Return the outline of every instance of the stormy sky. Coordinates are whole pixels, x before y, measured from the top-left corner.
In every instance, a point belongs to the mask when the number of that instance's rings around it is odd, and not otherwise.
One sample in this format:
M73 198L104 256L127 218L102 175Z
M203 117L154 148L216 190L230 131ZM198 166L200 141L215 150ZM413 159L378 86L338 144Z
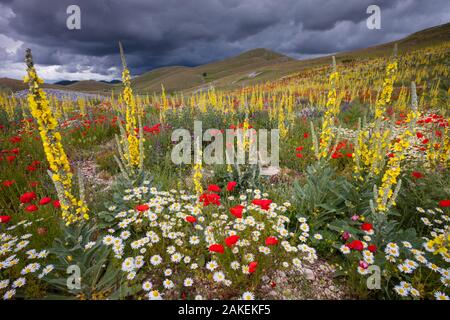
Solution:
M25 73L23 58L25 48L31 48L41 77L49 83L63 79L76 80L87 79L106 80L117 79L120 75L119 40L123 42L128 64L133 74L139 74L157 67L169 65L180 65L193 66L229 57L250 49L264 47L299 59L370 46L398 39L422 29L450 22L450 1L444 0L234 0L0 0L0 77L22 78ZM381 30L369 30L366 25L367 14L366 9L371 3L381 7ZM81 10L81 30L69 30L66 25L68 5L78 5Z

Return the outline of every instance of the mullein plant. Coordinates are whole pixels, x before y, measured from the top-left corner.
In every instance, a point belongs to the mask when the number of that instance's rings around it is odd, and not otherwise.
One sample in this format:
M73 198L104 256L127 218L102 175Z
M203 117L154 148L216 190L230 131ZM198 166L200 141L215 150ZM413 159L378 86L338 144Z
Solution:
M160 108L159 111L160 123L164 123L165 121L166 114L169 108L169 102L166 96L166 94L165 89L163 85L161 85L161 91L162 89L161 98Z
M31 50L27 48L26 53L27 75L23 82L28 82L29 86L28 103L32 115L37 122L46 157L49 164L49 168L48 172L56 188L60 202L62 211L62 217L66 223L68 225L81 220L89 220L88 208L85 202L82 184L80 182L80 199L77 199L73 192L73 176L67 156L61 143L61 135L58 129L58 123L51 110L46 94L40 87L43 82L37 75L34 65Z
M383 117L386 110L386 106L390 103L397 70L397 46L395 46L393 56L386 68L385 77L382 89L376 100L374 108L374 122L369 126L362 126L360 120L359 122L355 144L355 150L353 159L355 164L354 169L355 175L359 180L363 180L363 174L366 170L370 176L379 176L385 163L385 157L391 136L391 130L383 128Z
M200 195L203 194L202 179L203 176L202 171L203 170L202 163L202 156L201 143L200 138L197 138L195 142L195 147L197 150L197 154L194 160L193 173L193 177L194 189L196 196L197 194L197 199L199 199ZM200 202L198 201L196 205L200 207Z
M313 141L313 150L317 159L319 160L329 157L329 149L335 136L333 132L333 128L335 125L336 119L339 113L340 109L338 102L337 91L336 87L339 80L339 74L337 70L335 57L333 55L332 60L332 67L333 69L329 77L329 85L330 87L327 96L326 108L323 119L322 128L320 135L320 139L318 142L313 125L311 121L311 133Z
M125 106L125 127L124 129L120 121L118 121L121 135L121 139L116 135L116 139L119 155L114 157L120 169L123 176L127 180L132 180L139 176L143 171L143 162L144 158L143 145L144 140L143 130L140 117L137 114L137 108L135 98L132 91L131 84L131 77L126 62L122 46L120 42L119 43L120 52L123 68L122 77L123 91L121 96Z
M376 201L377 206L376 210L383 213L387 211L390 207L395 206L395 201L401 185L401 180L397 180L401 172L401 163L405 158L404 152L410 145L410 138L415 135L414 125L419 117L419 113L417 103L415 87L415 83L411 83L411 89L412 103L410 112L408 114L405 123L408 127L389 144L390 156L387 162L387 167L382 177L382 182L381 186L377 192Z

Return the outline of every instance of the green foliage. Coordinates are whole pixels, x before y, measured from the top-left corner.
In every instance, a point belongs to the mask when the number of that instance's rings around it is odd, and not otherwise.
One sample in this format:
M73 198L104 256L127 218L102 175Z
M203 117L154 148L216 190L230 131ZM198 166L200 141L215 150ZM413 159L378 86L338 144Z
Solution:
M346 207L347 194L352 190L352 185L344 178L336 175L333 169L325 165L321 161L317 163L308 167L306 171L306 180L304 184L296 182L294 185L293 203L297 210L299 216L305 216L309 219L311 226L318 229L323 227L328 223L337 218L344 216L344 211Z
M128 291L121 287L121 279L119 275L119 270L111 261L111 251L109 247L104 246L97 240L99 232L95 223L89 223L81 223L77 225L65 226L62 222L60 227L63 231L63 235L55 240L53 246L49 250L55 261L55 271L45 279L52 288L48 297L54 299L100 299L112 296L120 298L129 293ZM80 269L79 289L76 285L76 279L71 278L71 273L67 274L67 269L72 266L76 266ZM75 288L69 289L69 283L75 284Z

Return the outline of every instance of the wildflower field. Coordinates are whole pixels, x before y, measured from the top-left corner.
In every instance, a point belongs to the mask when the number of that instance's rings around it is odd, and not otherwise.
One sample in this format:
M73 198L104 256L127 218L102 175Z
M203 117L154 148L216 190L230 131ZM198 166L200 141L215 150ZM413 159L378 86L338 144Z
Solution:
M395 46L388 55L362 57L350 61L332 57L326 65L313 66L277 80L226 90L213 88L196 92L166 92L164 86L155 94L135 94L123 47L116 53L122 57L122 86L120 91L69 98L46 94L31 52L25 52L27 96L19 96L3 90L0 97L0 296L4 299L245 299L449 299L450 287L450 131L450 42L442 42L410 50ZM170 158L175 144L171 134L179 127L194 131L194 121L201 121L204 129L217 128L216 136L228 131L246 133L262 128L279 130L279 168L263 167L258 164L208 164L203 161L175 164ZM199 144L203 151L208 144L204 141Z

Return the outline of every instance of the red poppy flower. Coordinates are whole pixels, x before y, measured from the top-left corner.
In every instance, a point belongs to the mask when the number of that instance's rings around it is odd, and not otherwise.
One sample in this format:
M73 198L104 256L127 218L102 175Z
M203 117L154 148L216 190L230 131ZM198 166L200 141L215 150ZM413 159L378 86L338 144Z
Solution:
M308 138L309 136L309 134L308 133L304 133L303 136L304 138Z
M299 153L297 153L296 156L298 158L303 158L303 154Z
M234 235L230 236L225 239L225 243L228 247L232 247L235 243L236 244L240 237L237 235Z
M143 212L149 209L149 206L146 204L141 204L143 205L138 205L134 208L137 208L135 209L141 212Z
M30 187L35 187L39 185L39 182L33 181L34 182L30 182Z
M185 220L190 223L195 223L197 219L195 217L188 215L190 216L186 216Z
M242 218L242 214L244 207L241 205L237 205L237 206L230 208L230 213L237 218Z
M254 261L252 262L250 262L248 266L249 268L249 273L253 273L255 272L258 265L258 262Z
M13 180L7 180L3 182L3 185L7 187L9 187L16 182Z
M19 148L15 148L11 150L10 151L10 152L17 155L19 153L20 149Z
M238 183L234 181L230 181L229 183L228 181L227 187L227 191L233 191L237 184Z
M272 204L272 200L268 199L254 199L252 202L252 204L259 206L264 210L268 210L270 207L271 202Z
M143 131L149 133L156 134L160 132L160 128L161 124L159 123L151 127L145 126L143 127Z
M270 246L273 245L277 245L278 243L278 239L276 237L270 236L268 237L267 237L265 241L266 245Z
M207 206L211 204L219 206L220 204L221 206L220 200L220 196L217 194L214 193L210 194L203 194L199 197L199 201L203 203L204 206Z
M13 137L12 137L9 139L11 143L19 143L21 141L21 137L17 136Z
M343 154L339 152L335 152L332 154L332 158L334 159L343 158Z
M347 244L347 247L354 250L361 251L363 250L363 245L361 241L359 240L353 240L351 243Z
M304 147L302 146L298 147L297 146L296 151L302 151Z
M53 200L49 197L46 197L42 198L39 202L40 205L45 205L51 202Z
M439 206L444 207L450 207L450 200L442 200L439 202Z
M33 192L27 192L20 196L20 202L26 204L24 203L29 203L33 200L36 199L36 194Z
M60 205L60 201L58 200L54 200L53 203L52 202L54 208L58 208L62 205Z
M377 248L376 246L372 244L373 245L369 245L367 249L371 252L374 253L376 252Z
M8 162L12 163L16 158L16 156L15 156L10 155L6 157L8 161Z
M346 153L346 157L351 158L353 158L353 153Z
M219 192L221 191L220 187L214 184L212 184L208 186L208 191L215 192Z
M419 172L415 171L413 173L412 171L412 176L417 179L423 178L423 174Z
M219 244L213 244L209 246L209 251L212 252L223 254L224 253L224 249L223 245Z
M11 216L0 216L0 223L7 223L11 220Z
M33 212L38 210L38 207L36 205L32 204L30 206L29 204L26 208L25 206L25 211L29 212Z
M417 131L416 135L418 139L422 139L424 137L422 133L418 132Z
M361 226L361 230L366 231L371 231L373 229L373 225L369 223L363 223Z

